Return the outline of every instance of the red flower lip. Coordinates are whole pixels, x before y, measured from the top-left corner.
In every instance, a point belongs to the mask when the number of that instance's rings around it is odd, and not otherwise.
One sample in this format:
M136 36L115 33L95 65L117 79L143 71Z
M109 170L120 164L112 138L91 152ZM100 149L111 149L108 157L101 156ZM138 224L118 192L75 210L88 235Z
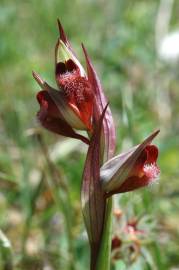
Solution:
M134 167L131 172L130 172L128 177L122 185L114 192L119 193L121 193L131 191L139 188L144 187L149 185L158 179L160 172L160 170L156 163L158 155L158 148L154 145L148 145L142 152L135 164Z
M160 170L156 163L158 156L158 148L154 145L149 145L153 139L158 133L160 131L156 131L149 136L144 142L137 146L133 148L127 152L113 158L104 164L100 170L100 174L101 182L106 193L108 197L113 194L126 192L134 190L148 185L155 181L159 177Z
M91 121L92 123L93 103L93 95L90 83L88 81L85 77L80 76L80 71L78 67L73 61L74 60L69 59L68 61L62 62L57 63L56 68L56 77L57 83L60 88L63 92L66 98L66 100L69 106L80 119L86 127L86 129L91 130L92 130L92 126Z

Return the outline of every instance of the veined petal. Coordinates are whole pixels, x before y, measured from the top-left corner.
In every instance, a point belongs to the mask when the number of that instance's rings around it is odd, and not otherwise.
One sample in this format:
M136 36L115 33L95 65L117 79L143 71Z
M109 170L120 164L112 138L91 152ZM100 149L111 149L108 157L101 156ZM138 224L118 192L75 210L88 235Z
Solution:
M100 116L104 109L107 103L106 97L105 97L103 89L97 74L88 55L86 50L84 46L82 45L83 50L85 55L89 82L91 83L95 98L94 105L94 121L98 123ZM113 157L115 149L116 136L115 133L115 128L111 111L109 107L108 107L104 117L103 126L103 133L102 140L104 140L103 150L104 152L104 161L105 161Z
M158 154L158 150L156 146L149 146L154 138L159 132L158 130L153 133L146 139L141 144L134 147L127 152L119 155L113 158L107 162L101 167L100 174L101 183L105 191L109 196L115 193L126 192L147 185L152 181L152 178L156 178L160 171L156 163L157 158Z
M102 115L94 131L93 135L91 139L90 144L88 151L84 169L81 193L82 209L84 220L88 235L90 243L91 249L91 269L95 269L95 265L98 254L103 229L104 221L105 208L106 204L104 193L101 186L100 179L100 141L102 125L103 118L107 107L106 107L102 114Z

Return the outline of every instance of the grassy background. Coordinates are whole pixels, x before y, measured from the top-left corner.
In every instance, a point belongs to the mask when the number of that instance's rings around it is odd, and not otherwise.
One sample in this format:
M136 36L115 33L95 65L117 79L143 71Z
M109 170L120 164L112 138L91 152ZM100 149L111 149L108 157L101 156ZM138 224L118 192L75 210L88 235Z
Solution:
M141 243L139 253L135 259L129 260L127 255L130 250L130 243L124 244L124 251L119 260L115 259L113 263L113 269L173 269L179 265L179 259L178 255L179 245L178 213L179 207L179 106L179 63L166 63L159 58L156 49L156 21L159 11L159 5L160 1L118 0L107 1L103 0L81 0L69 1L61 0L43 1L1 0L0 5L0 137L0 227L12 244L14 269L82 269L88 266L88 245L80 210L80 184L86 149L81 143L53 135L41 129L37 135L32 128L38 127L35 115L38 110L38 106L35 96L39 88L32 78L32 70L39 72L49 83L55 86L54 77L54 48L58 35L56 18L60 18L69 37L82 63L84 60L80 46L81 40L85 44L100 76L112 109L116 124L118 139L118 152L138 143L156 128L160 128L161 132L156 142L160 150L159 164L161 168L160 181L150 188L116 197L116 207L121 209L126 220L133 218L141 219L145 217L151 219L145 223L146 236L145 241ZM179 8L178 1L174 1L169 31L179 28ZM4 265L4 250L1 246L1 269L6 269ZM49 155L45 156L47 144ZM55 165L58 171L50 169ZM53 163L48 160L49 156Z

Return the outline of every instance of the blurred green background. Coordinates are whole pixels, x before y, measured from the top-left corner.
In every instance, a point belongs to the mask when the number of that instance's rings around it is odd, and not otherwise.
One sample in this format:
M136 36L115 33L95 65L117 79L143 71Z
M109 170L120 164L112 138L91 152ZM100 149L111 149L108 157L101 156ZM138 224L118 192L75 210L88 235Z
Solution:
M123 223L129 224L132 219L142 224L146 236L137 244L129 233L129 240L122 239L122 244L119 249L119 256L112 257L112 269L118 270L123 269L179 269L179 181L179 53L176 48L179 48L179 41L176 37L179 32L179 2L170 0L85 0L59 0L45 1L0 0L0 228L12 244L12 255L7 252L4 237L0 236L0 269L12 269L10 263L12 257L14 269L43 269L47 270L60 269L88 269L89 259L88 243L82 220L80 205L80 182L87 148L77 141L57 136L41 129L36 130L39 126L36 119L36 113L39 108L35 96L39 89L31 74L32 70L39 72L51 85L55 86L54 73L54 48L58 35L56 19L60 18L69 37L82 63L84 59L80 46L82 41L87 48L103 84L115 118L118 140L117 153L138 143L154 130L160 128L161 132L155 141L160 150L159 164L161 169L160 180L149 188L115 197L115 208L121 211L122 218L114 222L114 234L119 236ZM164 41L171 36L171 32L176 32L175 38L168 47Z

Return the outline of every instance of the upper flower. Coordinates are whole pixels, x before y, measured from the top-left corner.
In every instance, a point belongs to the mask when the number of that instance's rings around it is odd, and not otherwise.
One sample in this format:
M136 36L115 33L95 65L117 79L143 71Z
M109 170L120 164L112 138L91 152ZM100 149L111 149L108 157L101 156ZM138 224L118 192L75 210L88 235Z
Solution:
M59 87L63 92L65 96L67 102L69 106L72 110L79 118L83 124L85 129L92 130L91 120L92 122L93 104L93 94L91 86L86 76L83 68L73 53L63 41L63 40L59 39L57 43L56 48L55 58L56 64L55 68L56 80Z
M94 97L91 85L82 66L76 57L60 23L59 24L60 37L58 40L55 50L55 73L57 84L60 90L55 90L44 81L37 73L33 72L34 77L42 89L37 95L37 99L40 105L40 110L37 115L40 122L44 127L53 132L66 136L80 139L88 143L88 139L76 133L73 129L86 130L90 132L92 131L93 101Z

